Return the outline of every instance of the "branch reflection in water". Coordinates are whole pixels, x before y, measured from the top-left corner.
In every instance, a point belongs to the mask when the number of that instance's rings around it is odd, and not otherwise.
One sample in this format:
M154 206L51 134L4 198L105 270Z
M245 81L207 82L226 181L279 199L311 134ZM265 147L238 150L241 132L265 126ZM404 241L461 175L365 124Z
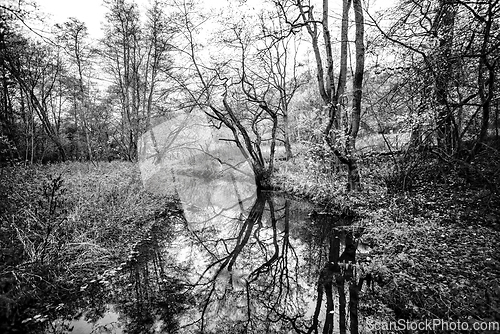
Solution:
M324 333L358 333L358 312L359 294L364 282L370 278L358 273L356 262L356 248L362 229L344 223L352 223L332 216L308 218L306 214L312 210L311 205L275 196L271 193L260 193L251 208L238 219L224 223L209 218L204 226L201 221L196 222L198 229L190 229L190 223L186 223L186 227L192 238L192 251L190 259L195 274L187 284L189 294L195 298L198 308L185 313L181 323L186 333L195 328L203 333L245 332L250 333L281 333L285 332L316 333L320 330Z
M166 209L147 224L148 230L132 248L126 261L117 268L107 270L96 284L102 282L95 310L91 301L80 308L88 311L77 321L59 323L62 327L81 326L81 333L91 332L170 333L319 333L359 333L358 314L359 295L365 281L371 280L358 269L356 251L363 228L351 221L332 214L316 213L317 207L309 203L293 200L271 192L257 191L251 168L243 154L223 140L221 133L214 135L202 116L194 114L180 114L169 122L163 123L144 134L141 144L140 164L142 181L150 192L174 196L172 201L181 203L178 209Z
M151 191L178 196L182 204L183 217L174 228L173 240L161 251L177 262L171 266L170 275L183 282L186 304L178 318L180 332L225 333L243 332L256 333L280 333L292 331L299 333L317 333L322 326L322 333L347 332L358 333L358 297L364 281L369 278L358 274L356 263L357 241L363 231L351 222L332 215L307 215L315 209L312 205L275 196L271 193L257 191L251 167L244 154L231 145L220 132L214 133L201 114L182 114L152 129L143 136L141 155L141 173L145 187Z

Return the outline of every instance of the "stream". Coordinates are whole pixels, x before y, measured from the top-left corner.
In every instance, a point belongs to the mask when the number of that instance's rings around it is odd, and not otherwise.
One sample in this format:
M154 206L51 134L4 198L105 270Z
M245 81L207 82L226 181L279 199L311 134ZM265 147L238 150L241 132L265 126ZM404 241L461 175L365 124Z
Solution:
M325 333L358 333L366 320L358 311L360 290L367 277L362 275L359 265L369 254L369 248L359 241L364 230L354 222L334 215L318 212L318 208L306 202L292 200L277 194L267 192L251 197L233 207L222 208L214 206L202 209L189 206L191 212L168 215L169 225L163 220L153 223L149 232L133 246L126 261L116 268L108 270L88 289L95 289L95 309L85 309L76 319L58 320L52 323L48 333L255 333L302 333L321 331Z
M182 208L175 212L169 212L151 222L149 230L131 249L127 259L116 268L109 268L82 289L86 294L85 308L75 317L51 322L47 333L316 333L361 333L367 318L358 312L360 291L370 285L371 277L363 272L361 264L369 257L369 248L361 242L363 228L355 221L330 213L307 202L294 200L277 193L258 191L253 168L240 149L227 140L228 134L213 131L204 113L181 114L143 134L139 147L139 163L144 189L156 194L172 196L180 201Z

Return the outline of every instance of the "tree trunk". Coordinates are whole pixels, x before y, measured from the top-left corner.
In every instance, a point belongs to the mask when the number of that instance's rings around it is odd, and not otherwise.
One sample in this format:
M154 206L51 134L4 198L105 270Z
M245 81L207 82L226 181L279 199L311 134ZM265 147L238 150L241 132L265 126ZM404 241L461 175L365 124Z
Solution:
M451 0L440 0L438 15L438 19L436 19L435 27L436 31L440 37L440 42L437 51L436 63L437 69L435 76L435 90L436 100L438 104L437 121L437 134L438 144L443 150L449 154L453 154L456 150L457 145L454 136L453 123L454 125L452 110L448 102L448 93L450 77L452 69L451 62L453 41L454 35L453 33L455 20L455 6Z
M344 288L345 282L345 280L343 276L337 276L336 281L337 286L338 290L339 306L339 333L341 334L345 334L346 332L346 304L347 306L346 300L346 296Z
M283 118L284 126L284 143L286 156L286 160L289 160L293 158L293 155L290 140L290 136L289 132L290 130L289 125L289 121L287 113L286 112Z
M257 189L257 191L264 190L272 190L270 179L271 174L269 170L263 167L259 166L254 166L253 169L255 177L255 181Z
M358 308L359 304L359 294L362 287L363 280L360 280L359 286L355 280L349 282L349 305L350 327L350 334L359 334Z
M498 140L499 138L499 125L498 121L499 115L499 110L500 100L497 99L496 101L495 116L495 120L494 124L495 130L495 139Z
M364 23L363 10L361 4L361 0L353 0L353 7L355 16L356 34L355 32L356 63L355 72L353 80L353 109L352 113L347 146L347 155L349 159L348 168L348 189L351 191L355 191L361 189L360 177L355 150L356 139L358 134L360 122L362 95L362 89L364 73L365 54L364 39Z
M479 151L482 144L487 136L492 101L495 90L495 66L489 61L488 52L488 47L490 43L491 33L493 22L492 4L490 1L489 5L483 39L482 43L481 54L478 71L478 92L480 97L481 103L482 114L480 130L473 147L466 161L471 161Z
M348 191L356 191L361 189L360 175L359 172L357 161L355 158L351 158L349 163L347 164L348 170Z

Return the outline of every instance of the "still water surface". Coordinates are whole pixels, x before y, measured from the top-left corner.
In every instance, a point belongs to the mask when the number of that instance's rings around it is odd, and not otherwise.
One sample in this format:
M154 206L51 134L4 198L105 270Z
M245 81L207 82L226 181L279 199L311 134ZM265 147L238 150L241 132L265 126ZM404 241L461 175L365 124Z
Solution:
M292 200L270 192L257 192L254 170L241 150L224 140L232 135L213 131L204 113L189 113L182 113L144 133L139 146L139 163L144 186L148 191L163 195L173 195L181 201L182 209L177 212L170 212L152 222L149 231L132 248L126 261L116 268L109 268L92 283L81 288L87 293L86 307L77 318L52 322L49 333L316 333L363 333L365 318L359 314L359 294L368 278L359 265L367 256L365 248L362 253L360 239L364 230L356 222L331 214L316 213L322 210L306 202Z
M95 309L86 309L77 319L55 321L50 332L69 333L309 333L320 331L326 333L364 332L362 324L367 320L358 313L358 297L364 276L357 263L366 257L366 248L361 251L359 240L363 231L355 222L332 215L317 213L318 208L306 202L296 201L271 193L260 193L226 207L212 206L195 207L189 203L179 212L153 223L149 233L133 247L126 261L117 268L107 270L90 289L96 289Z

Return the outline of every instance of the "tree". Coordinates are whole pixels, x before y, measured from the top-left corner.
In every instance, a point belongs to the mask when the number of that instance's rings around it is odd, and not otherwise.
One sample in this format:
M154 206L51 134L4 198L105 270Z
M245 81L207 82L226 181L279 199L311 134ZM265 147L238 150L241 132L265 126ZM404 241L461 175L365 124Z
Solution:
M61 25L55 25L60 30L59 39L68 55L71 62L76 68L77 76L76 86L79 95L75 97L74 123L77 133L77 148L79 144L79 118L81 122L87 148L87 156L89 160L93 160L93 153L89 122L88 120L90 112L90 100L88 92L89 88L84 84L84 72L88 71L91 65L91 56L94 51L86 41L88 34L85 24L74 18L70 18L70 20ZM76 151L77 159L79 155L78 147ZM78 99L79 103L75 103Z
M361 0L352 0L355 19L356 30L355 37L355 50L356 66L352 86L353 90L351 110L348 110L346 87L347 75L349 12L351 4L351 0L343 0L343 6L340 45L340 63L339 72L336 79L334 71L332 40L329 24L329 9L327 0L323 0L322 17L321 21L315 19L314 7L309 3L305 3L300 0L291 3L286 1L275 2L287 17L291 30L296 30L305 27L310 37L316 63L318 89L324 105L328 110L328 120L323 132L324 141L341 163L348 167L348 190L358 190L361 186L357 161L355 153L355 145L360 122L365 53L364 48L364 20ZM320 34L318 27L320 27L323 38L324 53L327 57L324 62L321 54ZM290 10L292 4L298 11L295 19L291 19L292 14ZM337 80L337 87L334 86Z
M280 11L263 14L265 13L260 13L260 23L262 32L266 38L263 40L264 46L260 49L257 60L258 67L263 69L263 73L259 74L260 79L268 82L270 90L274 93L273 100L274 107L282 118L282 123L279 128L283 135L283 142L286 154L286 160L291 159L293 155L292 151L289 116L290 112L291 102L299 88L305 84L304 76L299 71L301 66L297 59L298 55L298 50L301 45L300 40L300 35L290 34L287 28L285 19Z
M137 141L141 131L139 114L140 102L138 93L140 88L139 85L139 68L141 60L139 11L136 4L128 2L124 0L111 0L106 3L109 9L106 19L105 37L102 42L104 46L104 50L103 54L107 61L108 67L105 69L112 75L116 89L119 94L121 118L120 131L120 141L124 149L129 160L135 160L137 151Z
M141 24L139 11L136 4L123 0L111 0L106 2L109 9L105 31L105 38L102 42L104 47L103 54L106 60L108 73L113 77L114 85L119 98L120 112L120 142L129 160L137 160L137 143L141 134L151 126L151 120L155 113L162 113L163 109L160 105L165 102L168 95L168 89L159 83L167 80L171 66L171 61L168 54L171 49L170 41L174 32L168 24L169 20L163 11L159 0L154 0L146 13L146 24Z
M43 99L38 95L39 89L43 84L52 81L48 78L41 78L42 73L46 73L50 68L41 68L31 67L34 60L40 52L49 52L50 47L42 51L43 46L39 43L34 43L25 35L27 31L36 33L27 23L29 19L37 19L36 14L30 10L31 3L24 1L7 1L0 5L0 69L2 77L2 82L0 116L0 144L2 152L2 161L6 158L12 162L18 159L34 162L36 148L41 141L36 140L37 130L44 137L49 136L51 141L61 148L60 141L55 134L48 118L44 117L47 113L45 108L51 105L43 104L52 93L44 89L46 95ZM36 114L44 121L45 127L39 131L36 122ZM44 66L45 57L40 57L40 67ZM42 131L47 132L45 136Z
M143 85L142 107L147 123L147 127L151 127L151 120L153 116L163 115L163 111L161 105L166 102L171 89L167 84L171 83L169 78L173 62L170 56L173 48L171 44L176 32L173 25L167 23L173 18L167 16L162 8L160 0L153 0L146 12L145 34L144 38L146 58L143 71Z
M17 86L15 80L4 64L4 60L9 47L11 47L12 39L15 35L8 23L8 16L5 10L1 8L0 13L0 50L1 68L1 82L2 86L0 92L1 101L0 118L0 147L2 151L1 157L3 162L8 160L12 161L16 159L17 148L16 145L17 128L16 123L16 118L14 114L13 97L17 91Z
M255 175L257 188L270 188L269 177L273 170L280 115L285 115L292 96L298 84L295 76L289 76L283 72L290 70L284 60L284 50L275 43L282 43L288 36L279 36L279 39L261 26L255 26L251 17L239 19L235 22L225 22L226 29L220 33L216 43L220 57L209 64L201 58L202 51L195 37L207 20L202 18L198 22L194 16L195 6L191 3L178 4L179 12L179 29L184 40L178 44L186 46L177 49L185 62L180 68L180 72L176 80L186 97L184 105L188 111L197 108L203 110L216 127L224 126L232 132L232 138L224 139L234 143L252 167Z
M63 69L60 54L49 47L34 43L27 40L18 35L12 35L10 41L12 43L3 45L4 49L2 60L2 65L16 81L28 106L37 116L45 133L51 141L56 147L62 160L66 159L66 153L60 129L62 117L60 105L55 105L55 95L61 94L61 86L57 87L56 83L60 84L59 77ZM59 91L55 90L59 87Z
M417 75L416 80L425 83L423 89L429 92L418 110L423 111L432 118L438 143L436 152L443 158L463 157L469 161L478 153L487 135L495 87L495 79L498 66L498 55L499 41L496 37L499 27L493 23L500 14L499 1L473 2L443 0L438 2L426 1L401 1L395 9L395 19L389 29L382 29L375 17L371 19L386 39L392 43L409 51L406 57L398 61L406 61L403 66L412 66ZM472 141L472 148L465 153L464 141Z

